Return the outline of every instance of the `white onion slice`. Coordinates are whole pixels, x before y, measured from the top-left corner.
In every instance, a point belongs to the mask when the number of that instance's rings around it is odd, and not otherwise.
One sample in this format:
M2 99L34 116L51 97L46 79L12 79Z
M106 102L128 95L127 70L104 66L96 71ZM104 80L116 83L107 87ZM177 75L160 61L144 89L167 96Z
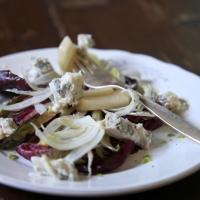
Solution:
M103 112L107 113L110 112L114 112L119 116L123 116L131 112L132 111L136 111L138 110L137 107L139 103L139 98L137 94L130 89L126 89L126 90L130 96L131 97L131 101L129 105L125 107L118 109L103 110Z
M79 136L79 135L83 134L83 132L87 131L87 127L85 126L80 129L77 128L77 129L75 132L74 129L71 129L67 127L67 128L62 131L59 131L51 133L51 136L58 137L62 139L67 139Z
M41 88L34 84L30 82L25 72L24 68L22 68L22 75L23 77L26 81L29 86L34 90L42 90L45 88Z
M136 112L131 112L127 115L137 116L150 117L154 117L156 116L150 113L151 112L143 111L140 111Z
M34 104L35 110L41 115L48 109L45 107L46 106L40 103L36 103L38 104Z
M47 97L48 99L50 95L52 95L51 91L49 91L45 93L37 96L35 96L21 102L9 105L0 105L0 109L4 110L8 110L13 111L19 110L27 107L41 102L47 99Z
M66 126L70 126L72 128L78 128L78 127L83 125L87 123L87 124L92 123L93 123L96 121L89 116L82 117L84 118L76 119L72 119L72 115L70 120L69 117L71 116L63 116L58 118L57 118L52 121L47 125L45 130L51 131L52 132L56 131L59 127L63 125ZM66 123L65 121L66 119ZM68 120L68 124L67 122Z
M64 159L66 161L70 163L72 163L76 161L81 158L81 157L98 145L98 144L102 139L105 133L104 129L102 128L101 128L95 133L94 131L95 137L94 136L93 140L91 140L78 148L75 149L68 154Z
M110 136L106 134L105 134L101 141L101 144L105 147L114 151L118 151L117 150L115 147L114 148L110 142Z
M47 88L43 90L31 91L24 91L16 89L8 89L5 91L12 92L18 94L20 94L32 96L37 96L45 93L51 90L49 89L51 88Z
M46 134L45 134L38 129L34 124L32 124L34 127L36 131L36 135L43 141L50 146L55 148L59 150L71 150L79 147L92 140L96 137L96 133L97 133L100 127L100 125L99 124L95 122L93 125L91 123L89 127L88 124L85 124L86 128L87 126L86 130L81 126L80 125L79 129L82 130L82 134L81 134L76 137L71 138L69 139L65 139L57 137L50 133ZM76 131L75 129L74 131Z
M91 168L93 160L94 155L93 154L91 150L87 153L88 157L88 167L87 165L88 169L88 176L90 177L92 174L92 168Z
M60 78L60 77L55 71L51 71L47 73L45 73L45 74L38 77L34 79L34 82L38 83L36 84L38 85L45 84L49 82L53 79L56 78Z

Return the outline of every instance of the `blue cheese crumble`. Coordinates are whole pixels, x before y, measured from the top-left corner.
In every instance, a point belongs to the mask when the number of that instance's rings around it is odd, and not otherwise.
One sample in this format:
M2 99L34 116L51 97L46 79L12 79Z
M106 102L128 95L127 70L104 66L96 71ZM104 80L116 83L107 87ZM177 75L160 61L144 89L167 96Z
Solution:
M183 111L187 109L187 104L183 101L180 100L177 95L172 92L167 92L163 94L158 96L158 97L157 101L162 103L162 105L166 107L168 109L175 113L178 113Z
M2 118L1 116L0 121L0 139L6 137L7 137L13 133L16 129L17 128L17 124L14 122L12 118Z
M77 39L78 41L78 47L81 48L85 48L86 49L90 47L93 47L95 44L94 40L92 39L92 35L88 34L79 34Z
M75 73L67 72L60 78L54 78L49 84L51 90L54 98L53 101L54 106L53 104L52 110L55 112L58 112L67 107L70 107L76 105L79 101L80 98L82 98L84 90L83 91L84 84L83 77L81 73L82 72Z
M151 141L152 135L151 131L145 130L142 124L135 124L126 119L123 118L114 113L109 113L107 114L106 114L104 122L105 124L105 130L108 135L119 139L127 139L135 141L136 145L137 144L144 149L148 149Z
M61 158L59 159L51 159L46 156L47 155L42 155L41 157L33 156L31 159L32 162L34 166L34 170L42 175L50 175L56 179L68 179L72 181L74 181L78 180L78 172L74 165L65 161L65 160Z
M31 82L34 82L36 78L37 78L54 70L53 69L53 68L51 64L48 60L49 59L43 58L31 57L31 62L30 66L26 69L26 71L28 78Z

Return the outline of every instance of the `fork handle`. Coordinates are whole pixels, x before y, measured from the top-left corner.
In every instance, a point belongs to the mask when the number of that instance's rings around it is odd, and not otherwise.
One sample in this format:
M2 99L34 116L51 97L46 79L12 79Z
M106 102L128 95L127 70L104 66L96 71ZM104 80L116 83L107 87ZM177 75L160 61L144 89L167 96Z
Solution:
M196 128L184 120L180 117L164 107L149 99L141 95L139 95L140 101L143 105L145 107L152 113L164 122L170 126L174 129L188 137L199 143L200 143L200 131Z

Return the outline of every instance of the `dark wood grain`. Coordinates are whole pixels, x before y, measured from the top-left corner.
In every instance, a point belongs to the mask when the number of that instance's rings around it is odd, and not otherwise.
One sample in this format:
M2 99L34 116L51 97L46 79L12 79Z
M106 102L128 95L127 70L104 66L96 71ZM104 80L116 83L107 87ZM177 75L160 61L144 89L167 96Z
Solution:
M175 64L200 76L200 1L196 0L169 0L167 1L153 0L56 0L0 0L0 56L26 50L50 47L57 47L65 35L69 35L76 44L77 35L81 33L88 33L92 35L96 43L96 48L105 49L120 49L135 53L146 54L167 62ZM193 200L200 199L200 192L199 188L200 182L200 170L192 175L175 183L157 189L136 194L123 195L126 199L149 200L170 199ZM48 198L48 195L37 194L12 188L4 185L0 185L0 200L14 200L18 199L23 200L41 199ZM52 199L66 199L68 198L52 196ZM103 199L109 199L112 197L106 197Z

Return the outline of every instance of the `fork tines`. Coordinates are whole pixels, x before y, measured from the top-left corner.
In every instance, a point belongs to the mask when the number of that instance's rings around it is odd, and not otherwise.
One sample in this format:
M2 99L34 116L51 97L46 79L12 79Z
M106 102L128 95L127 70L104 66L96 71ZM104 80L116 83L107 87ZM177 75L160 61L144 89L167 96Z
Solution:
M98 68L99 67L95 61L87 54L87 51L85 54L81 54L77 53L76 58L75 57L74 62L73 71L77 72L80 71L84 74L89 74L93 75L94 74L94 70Z

